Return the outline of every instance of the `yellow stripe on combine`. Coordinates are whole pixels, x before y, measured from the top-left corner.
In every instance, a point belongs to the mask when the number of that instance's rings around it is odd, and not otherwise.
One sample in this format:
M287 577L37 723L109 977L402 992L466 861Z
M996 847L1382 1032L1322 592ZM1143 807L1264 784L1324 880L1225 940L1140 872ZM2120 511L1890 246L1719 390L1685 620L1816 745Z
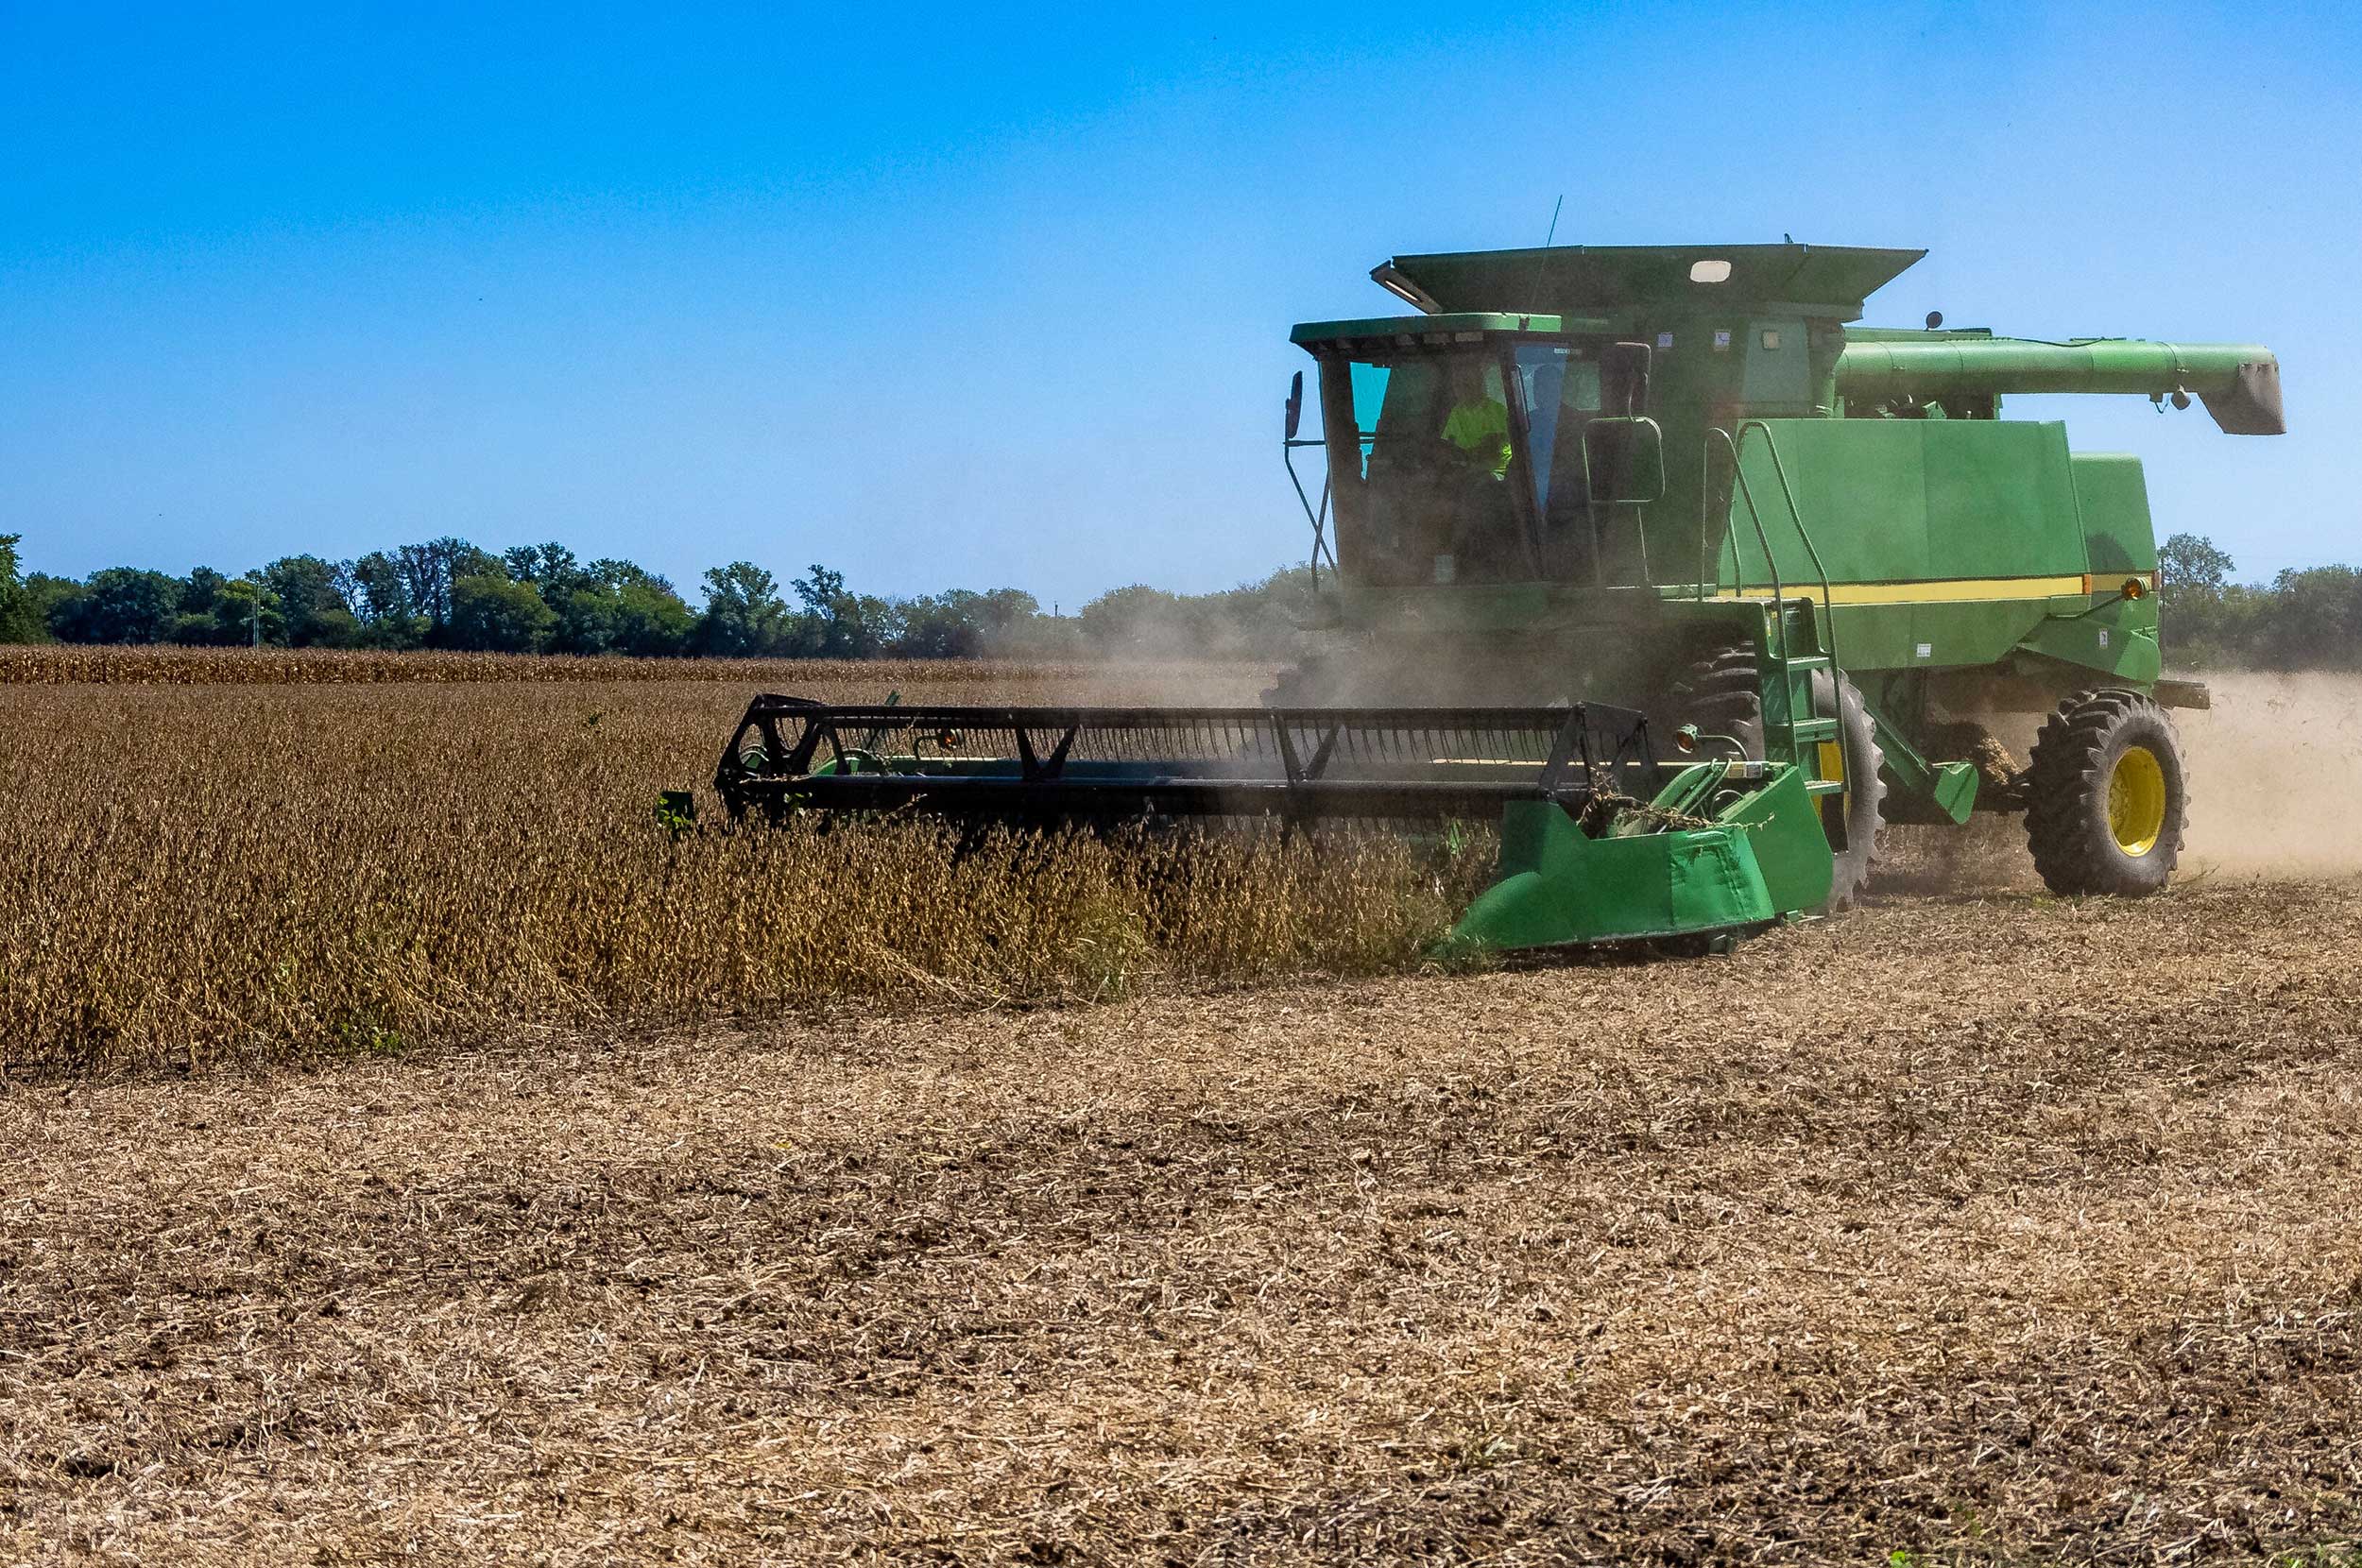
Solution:
M1842 583L1829 586L1830 600L1836 605L1875 605L1915 603L1968 603L2028 599L2090 594L2093 581L2086 575L2035 577L1931 580L1897 583ZM1767 599L1774 595L1769 584L1742 588L1719 588L1716 597ZM1782 586L1789 597L1821 598L1820 583L1789 582Z

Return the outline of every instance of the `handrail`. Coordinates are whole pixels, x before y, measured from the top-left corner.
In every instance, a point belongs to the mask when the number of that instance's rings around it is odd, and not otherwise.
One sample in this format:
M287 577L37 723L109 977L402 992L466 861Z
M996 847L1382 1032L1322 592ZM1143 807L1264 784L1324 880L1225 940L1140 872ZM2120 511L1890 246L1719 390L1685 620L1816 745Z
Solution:
M1758 541L1765 554L1767 571L1774 589L1775 622L1779 638L1778 657L1784 665L1789 656L1784 614L1785 589L1775 557L1739 460L1737 446L1730 432L1710 426L1706 439L1720 435L1731 452L1735 483L1739 498L1745 502ZM1734 543L1734 561L1738 579L1735 588L1744 593L1744 562ZM1702 494L1702 559L1707 499ZM1716 581L1719 589L1719 571Z
M1699 506L1700 520L1696 597L1702 604L1710 598L1707 571L1708 542L1714 487L1711 482L1711 435L1714 431L1711 427L1707 437L1702 437ZM1719 561L1712 581L1712 592L1719 592L1720 586Z
M1824 652L1830 659L1833 672L1838 666L1832 586L1827 571L1802 516L1777 446L1775 435L1763 419L1741 420L1737 434L1740 439L1750 427L1762 431L1790 517L1814 566L1821 584L1823 613Z
M1774 622L1778 638L1777 655L1785 683L1792 656L1788 624L1785 585L1741 460L1741 440L1751 428L1761 431L1789 516L1806 551L1821 585L1823 652L1830 668L1832 704L1841 727L1842 707L1839 690L1833 588L1824 562L1804 520L1777 445L1776 435L1762 418L1740 420L1736 433L1710 426L1702 453L1701 539L1701 595L1704 590L1704 563L1712 492L1703 457L1717 435L1731 453L1736 498L1743 501L1765 557L1773 590ZM1790 753L1798 749L1797 732L1802 725L1793 687L1786 690ZM1840 735L1838 750L1838 784L1850 787L1850 765ZM1746 589L1744 562L1734 539L1733 555L1737 580L1735 590L1743 595ZM1714 584L1720 589L1719 568Z
M1702 603L1720 591L1721 580L1718 562L1710 580L1707 571L1714 490L1711 481L1711 458L1713 439L1718 436L1722 438L1725 448L1731 451L1735 480L1737 467L1737 452L1728 433L1719 427L1709 426L1701 443L1699 559L1697 596ZM1743 566L1733 539L1734 563L1740 578L1733 588L1743 588ZM1724 509L1727 516L1728 503L1726 498Z

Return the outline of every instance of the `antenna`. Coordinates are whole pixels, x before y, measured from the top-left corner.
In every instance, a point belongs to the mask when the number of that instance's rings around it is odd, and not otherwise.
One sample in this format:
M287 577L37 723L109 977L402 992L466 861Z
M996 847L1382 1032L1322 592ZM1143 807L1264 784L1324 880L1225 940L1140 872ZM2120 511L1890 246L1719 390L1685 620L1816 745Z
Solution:
M1554 242L1555 230L1564 203L1564 196L1562 192L1556 199L1542 251L1547 251ZM1538 288L1544 258L1537 253L1533 278L1528 292L1530 296ZM1534 311L1530 309L1525 314L1530 316Z

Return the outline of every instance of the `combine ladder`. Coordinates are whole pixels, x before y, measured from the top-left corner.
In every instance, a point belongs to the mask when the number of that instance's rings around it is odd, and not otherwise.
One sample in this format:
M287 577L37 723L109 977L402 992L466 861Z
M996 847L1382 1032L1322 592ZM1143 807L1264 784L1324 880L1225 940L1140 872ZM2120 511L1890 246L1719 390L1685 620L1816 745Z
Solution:
M1839 691L1833 595L1826 569L1798 507L1771 428L1760 419L1742 420L1735 433L1713 427L1706 435L1703 469L1709 475L1716 440L1728 453L1733 478L1733 498L1743 503L1763 556L1772 589L1769 690L1780 693L1783 710L1775 719L1768 701L1764 717L1767 756L1774 727L1787 736L1790 759L1806 770L1808 793L1817 797L1844 796L1849 789L1841 717L1817 713L1813 690L1814 676L1825 673L1834 708ZM1788 515L1806 551L1818 581L1819 602L1803 592L1790 604L1771 541L1740 459L1740 445L1750 431L1759 432L1778 482ZM1719 567L1709 574L1707 560L1712 485L1702 490L1699 588L1701 599L1722 588ZM1735 593L1746 595L1744 564L1734 538Z

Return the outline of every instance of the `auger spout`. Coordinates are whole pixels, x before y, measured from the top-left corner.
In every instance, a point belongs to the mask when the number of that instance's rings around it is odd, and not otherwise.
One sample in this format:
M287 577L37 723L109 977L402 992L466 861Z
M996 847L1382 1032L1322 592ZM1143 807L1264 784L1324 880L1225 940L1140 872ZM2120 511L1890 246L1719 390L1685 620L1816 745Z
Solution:
M2161 398L2182 393L2201 398L2221 430L2232 435L2285 434L2277 358L2268 347L2243 344L2185 344L2136 339L2080 339L2059 343L1963 334L1916 341L1861 341L1859 332L1844 346L1837 366L1837 388L1850 404L1908 399L1923 402L1962 397L1982 399L2013 394L2127 394Z

